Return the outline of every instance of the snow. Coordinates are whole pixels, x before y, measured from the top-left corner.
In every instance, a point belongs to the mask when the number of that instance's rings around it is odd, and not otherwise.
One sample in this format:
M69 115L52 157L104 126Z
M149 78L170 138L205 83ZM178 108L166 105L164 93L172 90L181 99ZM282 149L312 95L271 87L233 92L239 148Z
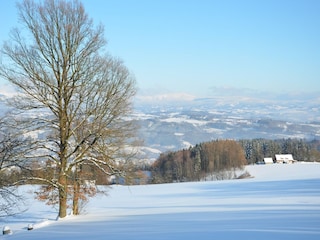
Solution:
M29 192L37 186L25 186L21 188L29 197L28 210L14 217L9 217L0 222L0 227L9 226L14 234L4 236L0 239L40 239L110 239L114 240L123 239L145 239L149 240L166 239L202 239L233 239L257 239L261 240L292 239L320 239L320 164L312 163L298 164L276 164L247 166L246 169L253 177L249 179L150 185L132 186L113 186L108 191L108 196L99 195L92 199L87 206L86 213L80 216L69 216L64 219L55 220L56 210L34 200ZM32 223L35 230L27 231L27 226Z
M213 128L205 128L204 130L208 133L214 133L218 135L222 135L224 131L223 129Z
M185 148L189 148L193 146L194 145L187 141L182 141L182 146Z
M178 133L174 133L175 136L184 136L184 133L180 133L176 132Z
M205 125L209 122L207 121L198 120L194 119L189 119L189 118L185 116L186 117L171 117L163 119L161 119L162 122L175 123L181 123L183 122L188 123L194 126L200 126Z
M161 151L157 149L149 147L139 147L140 150L149 152L157 154L161 154Z

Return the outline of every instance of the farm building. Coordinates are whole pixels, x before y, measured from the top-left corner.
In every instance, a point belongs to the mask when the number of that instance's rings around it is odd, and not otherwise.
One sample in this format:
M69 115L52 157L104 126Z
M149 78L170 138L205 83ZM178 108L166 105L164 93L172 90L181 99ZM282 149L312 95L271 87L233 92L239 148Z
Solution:
M264 158L264 160L263 160L265 164L273 164L274 162L273 163L273 158L269 157L270 158Z
M296 162L296 160L294 160L292 154L276 154L275 156L276 160L276 163L290 164Z

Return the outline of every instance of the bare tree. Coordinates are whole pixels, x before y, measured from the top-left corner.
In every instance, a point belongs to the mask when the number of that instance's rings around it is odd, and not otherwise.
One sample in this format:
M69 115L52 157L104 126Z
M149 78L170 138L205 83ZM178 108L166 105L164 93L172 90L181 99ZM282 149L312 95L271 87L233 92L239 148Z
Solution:
M22 157L22 153L26 153L27 140L12 134L5 121L4 122L2 118L0 121L0 217L16 214L20 212L19 206L23 199L20 195L16 193L16 183L18 180L18 176L22 169L24 165L24 160Z
M122 61L104 53L104 49L106 42L104 38L104 30L102 25L95 26L85 12L83 5L79 1L53 0L46 0L42 2L26 0L17 5L21 22L28 34L26 39L18 29L13 29L10 41L5 43L2 48L3 62L0 68L0 74L16 86L22 92L16 98L13 105L22 112L31 111L38 113L33 118L23 122L21 130L25 132L42 130L47 133L45 139L37 139L37 144L33 151L56 166L57 177L43 180L59 190L59 217L66 217L67 208L68 184L72 183L71 174L82 165L89 164L102 170L107 174L111 175L117 173L115 160L125 156L125 147L134 132L134 127L125 118L131 111L131 100L135 93L135 81Z

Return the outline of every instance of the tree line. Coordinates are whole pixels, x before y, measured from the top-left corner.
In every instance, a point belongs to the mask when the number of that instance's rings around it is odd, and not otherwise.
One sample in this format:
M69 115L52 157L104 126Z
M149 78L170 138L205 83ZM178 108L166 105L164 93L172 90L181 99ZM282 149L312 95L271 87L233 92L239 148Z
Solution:
M213 179L222 179L227 178L226 173L234 175L236 170L242 168L246 163L245 155L241 146L239 143L233 140L217 140L198 144L193 147L173 152L169 152L161 154L151 167L152 171L153 181L155 183L171 182L194 181L198 181L205 179L209 176Z
M320 161L320 140L307 141L302 139L288 139L275 139L277 140L261 139L231 140L218 140L201 143L187 149L172 151L160 154L159 158L155 161L151 167L153 183L181 182L185 181L216 180L238 177L235 172L247 164L261 163L265 157L270 157L274 158L275 154L292 154L295 160L304 161Z
M266 157L273 157L274 159L275 154L292 154L294 159L300 161L320 161L320 141L316 140L308 141L304 139L295 139L289 138L287 139L277 139L273 140L267 139L255 139L239 140L239 144L241 145L244 151L246 160L248 164L258 163L262 161Z

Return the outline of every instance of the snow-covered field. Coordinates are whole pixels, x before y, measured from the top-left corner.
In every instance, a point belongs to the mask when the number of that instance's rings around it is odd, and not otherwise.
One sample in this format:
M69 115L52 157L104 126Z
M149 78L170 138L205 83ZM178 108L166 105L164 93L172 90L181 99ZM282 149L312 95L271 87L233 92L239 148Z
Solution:
M0 227L9 226L13 232L13 235L0 236L0 239L30 239L34 240L53 239L100 239L121 240L136 239L142 240L171 239L193 239L219 239L253 239L263 240L288 239L292 240L297 239L320 239L320 164L305 164L301 163L291 165L264 165L248 166L247 169L253 177L249 179L208 182L180 183L155 185L131 186L114 186L108 190L108 196L98 196L91 200L86 209L87 213L81 216L70 216L65 219L56 221L56 210L34 200L29 192L28 210L18 216L1 219ZM20 191L28 191L36 186L26 186ZM34 224L34 230L27 231L27 227L30 223Z

